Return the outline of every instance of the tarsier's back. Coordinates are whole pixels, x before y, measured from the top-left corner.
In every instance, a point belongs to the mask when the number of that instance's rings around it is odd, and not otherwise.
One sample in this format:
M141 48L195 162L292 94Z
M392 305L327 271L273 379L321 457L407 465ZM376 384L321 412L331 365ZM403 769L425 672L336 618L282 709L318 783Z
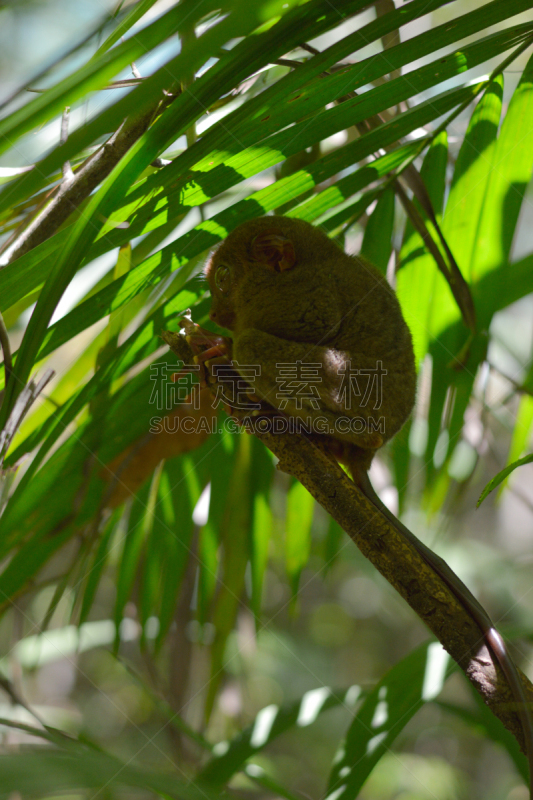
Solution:
M370 461L374 451L398 431L410 413L414 402L416 377L411 337L394 293L380 272L364 259L347 255L319 229L303 221L284 217L263 217L238 226L213 255L206 270L213 296L212 319L234 332L232 358L240 365L258 365L261 373L252 385L259 396L286 414L310 421L322 416L331 427L330 436L335 440L352 444L366 452Z

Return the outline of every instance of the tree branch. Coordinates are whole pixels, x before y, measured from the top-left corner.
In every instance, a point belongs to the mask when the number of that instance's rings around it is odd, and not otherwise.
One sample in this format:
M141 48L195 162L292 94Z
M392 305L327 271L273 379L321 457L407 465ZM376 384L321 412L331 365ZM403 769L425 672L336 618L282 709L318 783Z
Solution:
M24 221L0 251L0 267L12 262L52 236L65 221L109 174L127 151L147 129L158 111L172 102L181 91L177 89L162 99L158 98L150 107L137 116L128 117L114 134L78 168L70 179L62 182L52 193L34 215Z
M525 748L522 723L517 712L513 694L497 661L485 644L481 631L446 584L428 565L416 550L365 497L338 464L334 462L311 441L302 435L285 433L277 434L254 430L255 435L279 458L278 468L296 477L348 534L363 554L399 593L436 636L478 691L490 709L516 738L525 753ZM527 698L533 703L533 684L520 672Z

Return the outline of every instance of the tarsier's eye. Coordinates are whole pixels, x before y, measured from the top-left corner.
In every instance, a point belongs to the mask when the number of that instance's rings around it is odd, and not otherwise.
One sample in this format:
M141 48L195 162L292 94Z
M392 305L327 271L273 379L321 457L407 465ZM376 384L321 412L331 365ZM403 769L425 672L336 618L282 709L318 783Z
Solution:
M221 265L216 269L215 276L215 284L217 288L220 292L224 294L228 292L230 288L231 282L231 275L230 270L227 266Z

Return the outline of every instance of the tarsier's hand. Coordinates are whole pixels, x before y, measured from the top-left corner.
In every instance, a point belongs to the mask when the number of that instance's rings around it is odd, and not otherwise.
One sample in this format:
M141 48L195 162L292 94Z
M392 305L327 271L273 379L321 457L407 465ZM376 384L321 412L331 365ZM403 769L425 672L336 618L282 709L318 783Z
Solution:
M233 365L232 356L233 339L227 337L219 336L195 323L188 317L184 317L181 321L188 342L194 354L194 362L200 366L200 385L215 389L219 400L223 403L227 414L242 422L251 417L268 416L279 412L258 397Z
M217 366L223 366L227 368L231 365L231 358L232 340L227 337L219 336L200 327L195 323L191 323L190 330L186 335L186 339L194 354L194 362L200 366L200 382L203 386L216 384L216 372Z

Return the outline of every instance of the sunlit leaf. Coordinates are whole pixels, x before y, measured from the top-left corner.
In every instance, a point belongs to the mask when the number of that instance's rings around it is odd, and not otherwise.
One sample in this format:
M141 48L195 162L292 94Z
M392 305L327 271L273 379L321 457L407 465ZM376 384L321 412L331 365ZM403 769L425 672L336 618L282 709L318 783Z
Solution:
M496 475L484 488L477 502L477 508L488 495L491 492L512 472L518 467L533 462L533 455L528 455L507 466Z

